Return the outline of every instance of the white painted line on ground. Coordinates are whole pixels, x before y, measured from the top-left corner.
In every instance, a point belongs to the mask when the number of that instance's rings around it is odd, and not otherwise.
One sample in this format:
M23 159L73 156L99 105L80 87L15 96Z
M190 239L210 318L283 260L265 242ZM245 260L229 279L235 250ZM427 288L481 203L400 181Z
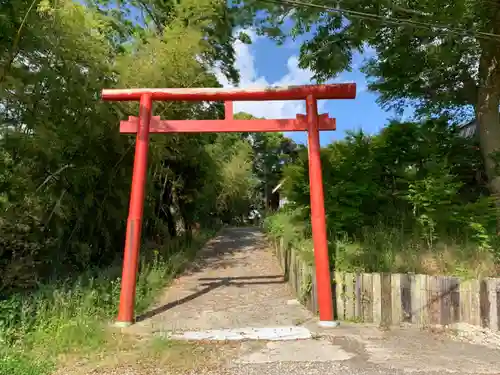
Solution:
M212 330L200 331L188 331L180 333L170 333L166 336L173 339L186 340L201 340L224 341L229 340L233 341L244 340L255 340L278 341L309 339L312 337L311 333L307 328L295 326L286 326L286 327L248 328Z

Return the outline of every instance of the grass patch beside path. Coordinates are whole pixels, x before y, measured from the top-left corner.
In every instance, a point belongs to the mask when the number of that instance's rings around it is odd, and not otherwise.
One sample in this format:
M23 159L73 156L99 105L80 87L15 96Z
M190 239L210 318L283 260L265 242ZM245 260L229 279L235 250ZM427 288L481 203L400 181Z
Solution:
M83 375L92 374L96 375L137 374L145 375L154 374L174 374L178 375L193 374L217 373L222 364L237 355L240 343L235 342L223 343L212 343L173 341L156 337L144 339L137 336L123 335L119 334L114 339L118 341L98 353L93 353L86 357L68 357L60 361L59 370L53 375Z
M26 294L18 294L0 301L0 375L41 375L52 374L61 360L76 356L84 356L102 352L109 353L129 340L109 332L108 323L116 317L120 290L121 263L104 270L93 270L75 280L44 285L40 286L36 291ZM143 246L136 295L136 313L144 312L152 303L158 294L195 256L197 252L209 239L215 235L215 231L204 231L189 241L180 238L160 247Z
M467 278L495 277L500 271L500 240L496 237L490 238L492 245L481 245L476 239L453 237L443 234L431 241L423 237L422 230L417 227L401 228L387 227L380 223L374 226L361 228L357 236L344 234L342 235L331 232L328 239L331 265L335 264L335 270L343 272L353 272L376 273L380 272L401 273L411 273L433 275L450 275ZM285 248L294 250L304 262L310 265L314 265L313 242L309 232L309 224L305 223L301 211L294 211L285 209L267 217L264 223L264 228L268 236L275 241L280 241Z

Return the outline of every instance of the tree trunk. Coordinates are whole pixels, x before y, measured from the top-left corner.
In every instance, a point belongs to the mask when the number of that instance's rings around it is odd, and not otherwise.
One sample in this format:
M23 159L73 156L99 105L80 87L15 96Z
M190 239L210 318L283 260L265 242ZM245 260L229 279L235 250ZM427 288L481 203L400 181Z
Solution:
M486 172L488 177L490 191L495 200L497 211L497 234L500 234L500 177L498 171L498 163L500 160L500 127L499 110L500 88L500 79L499 54L496 43L491 41L485 41L483 44L483 51L480 59L479 70L480 83L479 84L476 112L481 149L484 159Z
M177 237L177 232L175 219L171 211L171 206L168 206L165 213L166 214L166 218L168 230L169 234L171 238Z
M184 234L186 238L191 239L192 237L192 221L190 218L189 206L188 205L183 199L179 199L178 202L180 214L183 221L184 227Z
M166 178L164 184L162 191L159 201L158 206L158 216L166 221L169 234L171 238L177 237L177 232L175 219L171 211L171 209L173 202L173 188Z
M264 184L265 182L264 189L265 210L266 214L267 214L269 206L268 189L268 180L267 167L265 163L264 164Z

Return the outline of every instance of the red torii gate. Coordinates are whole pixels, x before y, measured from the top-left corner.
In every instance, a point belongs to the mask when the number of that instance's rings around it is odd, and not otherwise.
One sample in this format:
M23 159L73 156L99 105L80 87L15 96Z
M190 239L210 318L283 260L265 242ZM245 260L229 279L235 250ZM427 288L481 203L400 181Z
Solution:
M130 201L127 224L119 310L117 321L118 326L128 326L134 323L134 308L140 241L142 225L148 150L150 133L176 133L221 132L281 132L308 131L308 147L311 209L311 218L313 237L320 324L331 326L334 320L326 225L320 153L319 130L336 130L335 119L330 119L327 114L317 115L317 100L328 99L355 99L357 86L353 83L341 84L294 86L279 88L254 89L226 88L176 88L154 89L102 89L102 99L106 101L140 101L139 117L131 117L126 121L120 121L120 133L137 133ZM152 116L152 104L153 100L162 101L225 101L225 120L162 120L156 116ZM297 114L296 119L268 120L257 119L247 120L239 120L233 119L232 101L265 101L268 100L306 100L306 115Z

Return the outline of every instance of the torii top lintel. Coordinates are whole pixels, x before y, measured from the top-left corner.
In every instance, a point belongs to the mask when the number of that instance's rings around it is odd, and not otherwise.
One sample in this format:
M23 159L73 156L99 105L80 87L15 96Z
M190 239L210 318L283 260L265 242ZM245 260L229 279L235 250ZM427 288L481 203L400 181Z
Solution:
M356 95L356 83L342 83L340 84L310 85L260 88L152 88L124 89L102 89L102 99L108 101L138 101L143 94L150 94L152 100L159 101L256 101L279 100L305 100L309 95L318 100L331 99L354 99Z

